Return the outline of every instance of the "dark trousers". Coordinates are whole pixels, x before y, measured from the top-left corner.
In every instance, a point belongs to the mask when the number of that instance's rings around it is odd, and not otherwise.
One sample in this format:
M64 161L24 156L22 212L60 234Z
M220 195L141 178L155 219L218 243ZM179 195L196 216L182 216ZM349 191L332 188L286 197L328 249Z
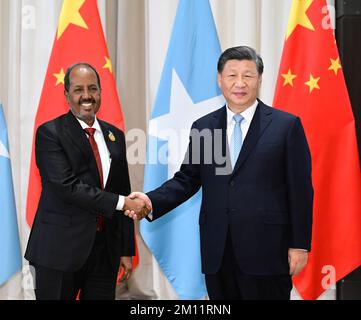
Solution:
M115 269L112 265L109 258L105 236L105 232L97 232L94 244L90 254L83 267L79 270L75 272L64 272L47 268L39 265L34 265L35 269L35 292L37 300L75 300L79 294L79 300L114 300L117 274L118 269Z
M249 275L242 272L238 266L234 253L230 232L228 232L223 258L220 270L215 274L206 274L205 277L208 294L211 300L289 300L292 287L291 277L289 275L271 276L265 276Z

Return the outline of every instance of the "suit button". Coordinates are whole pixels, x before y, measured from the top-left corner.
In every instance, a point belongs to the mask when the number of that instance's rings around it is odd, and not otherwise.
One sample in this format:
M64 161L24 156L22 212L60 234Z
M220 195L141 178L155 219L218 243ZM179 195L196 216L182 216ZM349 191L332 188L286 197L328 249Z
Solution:
M233 179L231 182L230 180L230 187L234 187L235 185L235 183Z

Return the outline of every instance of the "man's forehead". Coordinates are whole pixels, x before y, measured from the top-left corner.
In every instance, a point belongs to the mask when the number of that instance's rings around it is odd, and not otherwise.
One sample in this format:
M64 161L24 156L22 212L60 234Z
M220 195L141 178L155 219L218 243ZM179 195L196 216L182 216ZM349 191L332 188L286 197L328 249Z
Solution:
M83 65L81 65L76 67L70 72L69 77L70 81L74 76L88 76L86 77L93 76L96 80L96 75L95 71L91 68L87 66Z
M255 61L254 60L246 59L231 59L227 61L226 61L225 65L229 66L243 64L241 65L255 66L257 65Z
M97 79L95 72L91 69L87 68L87 69L80 70L82 69L74 70L73 69L69 76L69 80L70 84L74 84L74 80L75 82L84 81L91 82L91 84L95 84L96 85L98 84ZM92 71L91 73L89 72Z

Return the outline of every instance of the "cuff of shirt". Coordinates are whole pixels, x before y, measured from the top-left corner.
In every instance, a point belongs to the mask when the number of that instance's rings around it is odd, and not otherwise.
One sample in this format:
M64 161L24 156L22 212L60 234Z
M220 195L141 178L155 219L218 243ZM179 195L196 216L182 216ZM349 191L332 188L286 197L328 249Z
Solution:
M119 211L123 210L124 205L125 201L125 197L120 195L118 201L116 208L116 210L120 210Z

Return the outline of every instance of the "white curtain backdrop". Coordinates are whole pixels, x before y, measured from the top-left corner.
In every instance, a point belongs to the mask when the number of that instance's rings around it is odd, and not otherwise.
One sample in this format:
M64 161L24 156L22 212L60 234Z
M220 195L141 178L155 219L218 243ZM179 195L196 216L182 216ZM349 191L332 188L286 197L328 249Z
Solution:
M3 104L9 132L10 148L22 251L26 248L29 232L25 218L26 200L31 146L34 120L48 63L62 4L62 0L0 0L0 100ZM179 0L98 0L99 7L115 74L124 117L126 129L139 128L146 131L150 112L154 102ZM284 36L291 4L291 0L210 0L222 50L231 46L246 45L254 47L262 56L265 66L261 95L261 100L272 105L274 88L283 46ZM138 233L137 238L140 257L140 264L127 284L118 286L116 296L120 299L177 299L176 294L142 240ZM4 285L0 287L0 299L34 299L34 294L30 287L31 279L26 260L22 270ZM130 165L133 191L143 189L143 165ZM329 290L320 298L327 299L335 299L335 290ZM294 291L292 297L298 299L298 293Z

